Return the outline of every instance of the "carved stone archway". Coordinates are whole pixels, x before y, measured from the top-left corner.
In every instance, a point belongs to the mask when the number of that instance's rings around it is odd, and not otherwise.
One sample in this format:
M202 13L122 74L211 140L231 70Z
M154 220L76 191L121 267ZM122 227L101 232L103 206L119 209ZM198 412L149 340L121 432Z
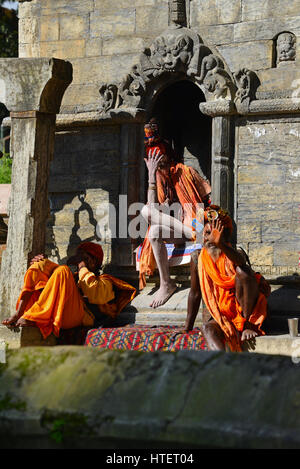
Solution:
M119 83L102 84L100 88L101 103L100 108L103 114L108 114L115 110L147 110L158 92L169 83L185 78L191 80L203 91L206 101L200 104L201 112L212 117L212 133L213 137L212 152L212 167L211 171L213 192L212 197L213 201L232 211L233 157L231 135L231 116L249 107L249 103L255 97L255 74L247 69L232 73L218 54L205 44L199 34L192 30L177 24L172 24L167 30L157 37L149 48L145 48L141 54L139 60Z

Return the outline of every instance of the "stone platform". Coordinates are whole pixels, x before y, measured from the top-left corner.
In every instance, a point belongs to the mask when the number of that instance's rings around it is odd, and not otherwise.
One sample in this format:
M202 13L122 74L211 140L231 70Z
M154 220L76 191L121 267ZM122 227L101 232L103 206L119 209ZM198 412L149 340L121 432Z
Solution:
M0 365L0 448L43 448L102 449L175 448L204 448L256 449L261 448L288 449L300 447L299 423L300 419L300 383L299 366L288 357L252 354L231 354L219 352L200 352L187 351L168 353L157 352L149 353L104 350L100 351L94 348L69 346L65 347L29 347L8 351L6 364Z

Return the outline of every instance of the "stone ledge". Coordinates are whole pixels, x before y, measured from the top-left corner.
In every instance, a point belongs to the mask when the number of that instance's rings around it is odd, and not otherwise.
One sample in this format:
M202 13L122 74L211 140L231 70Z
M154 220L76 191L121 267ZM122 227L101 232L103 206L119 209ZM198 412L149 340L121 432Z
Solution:
M88 347L32 347L8 352L6 364L0 366L0 448L127 448L259 448L288 449L300 447L299 421L300 417L299 395L300 379L297 366L287 357L247 354L208 352L141 353L137 352L102 351Z
M255 338L255 344L253 349L248 349L249 352L261 354L275 355L288 356L300 363L300 335L294 338L289 336L290 335L286 334L281 335L267 335Z

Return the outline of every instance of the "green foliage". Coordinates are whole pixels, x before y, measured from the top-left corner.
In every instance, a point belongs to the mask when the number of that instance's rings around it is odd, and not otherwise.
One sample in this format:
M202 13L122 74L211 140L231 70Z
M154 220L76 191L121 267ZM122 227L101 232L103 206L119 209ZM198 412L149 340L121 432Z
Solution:
M10 184L11 182L12 163L12 159L9 156L9 154L4 154L4 155L0 160L0 184Z
M0 6L0 57L18 57L18 19L17 14L15 10L8 9ZM0 4L4 3L0 0Z

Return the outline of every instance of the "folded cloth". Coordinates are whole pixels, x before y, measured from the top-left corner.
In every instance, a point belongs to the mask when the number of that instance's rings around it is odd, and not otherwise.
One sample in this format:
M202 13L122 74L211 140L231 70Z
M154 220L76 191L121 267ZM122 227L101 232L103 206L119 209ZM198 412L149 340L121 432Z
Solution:
M191 254L196 250L201 250L203 244L191 242L187 242L181 246L176 246L173 244L165 244L167 250L168 256L169 266L173 266L186 264L190 263L191 259ZM141 244L136 250L136 270L139 271L139 264L142 248Z

